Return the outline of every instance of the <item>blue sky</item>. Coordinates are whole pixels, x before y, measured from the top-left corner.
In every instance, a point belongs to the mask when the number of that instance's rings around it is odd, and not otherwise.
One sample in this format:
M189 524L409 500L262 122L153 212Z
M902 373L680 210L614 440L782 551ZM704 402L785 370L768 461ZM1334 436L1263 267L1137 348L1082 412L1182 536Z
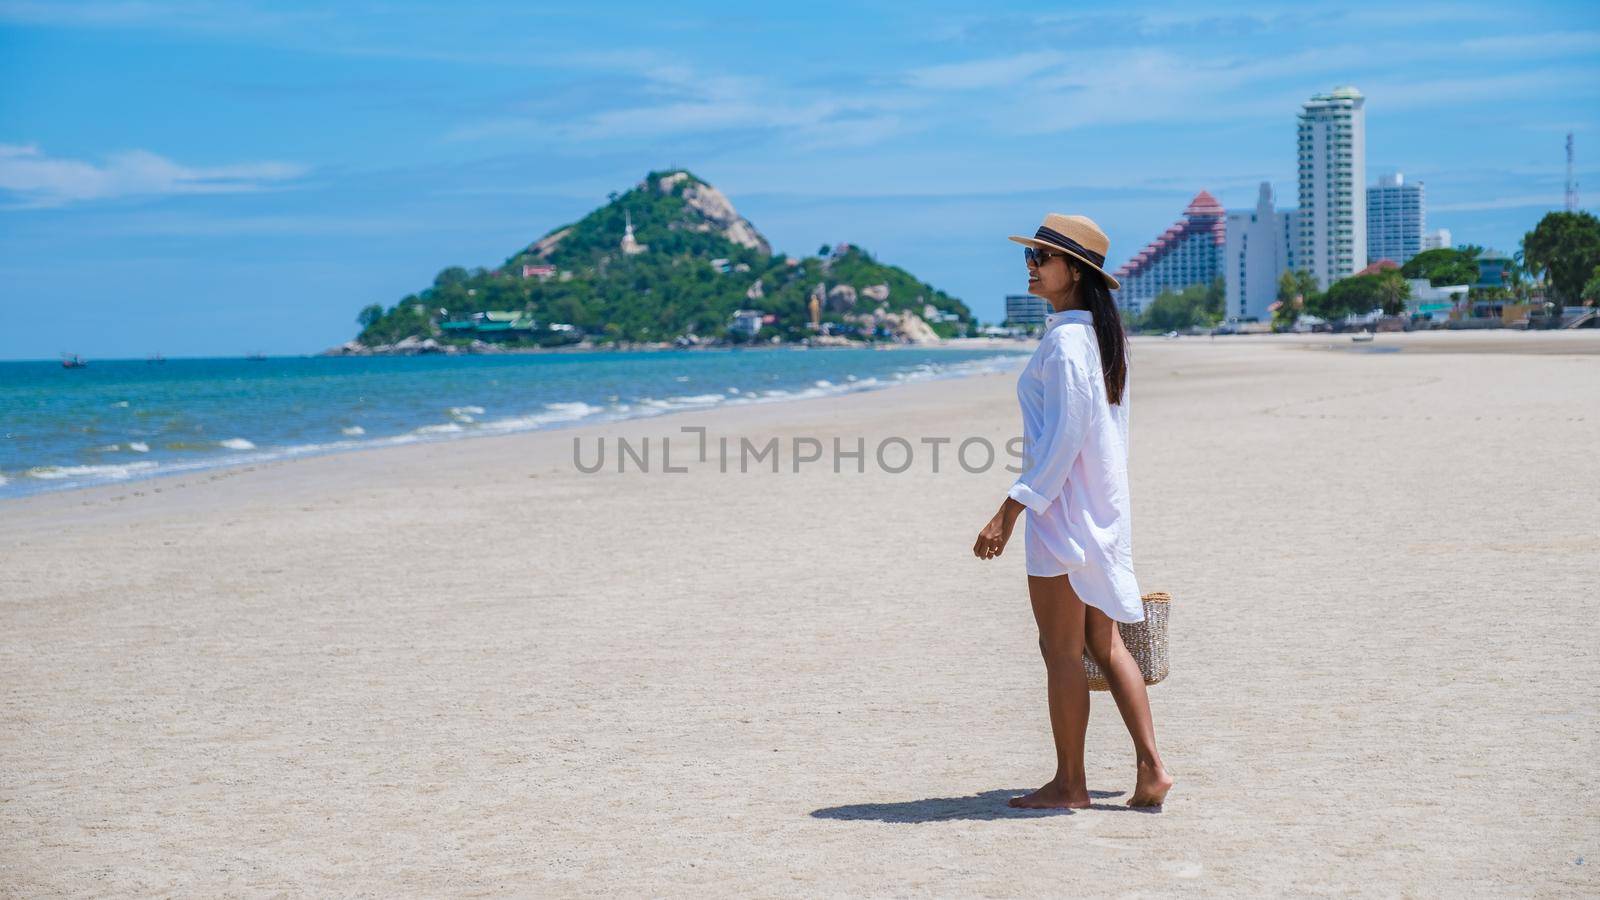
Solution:
M0 358L123 357L315 352L353 337L358 309L425 287L445 265L491 265L655 169L684 166L716 185L784 252L810 253L820 244L849 240L963 298L986 320L1001 318L1004 294L1023 290L1021 255L1005 235L1032 230L1046 211L1087 213L1104 226L1116 265L1169 225L1202 187L1231 208L1253 206L1258 181L1272 181L1282 207L1294 205L1295 113L1310 94L1353 83L1367 96L1368 177L1396 169L1428 185L1429 227L1449 227L1455 239L1515 251L1519 237L1563 198L1565 132L1575 132L1585 208L1600 196L1600 5L1576 3L1196 6L1190 3L1083 5L815 2L763 10L760 4L326 4L137 0L80 3L0 1Z

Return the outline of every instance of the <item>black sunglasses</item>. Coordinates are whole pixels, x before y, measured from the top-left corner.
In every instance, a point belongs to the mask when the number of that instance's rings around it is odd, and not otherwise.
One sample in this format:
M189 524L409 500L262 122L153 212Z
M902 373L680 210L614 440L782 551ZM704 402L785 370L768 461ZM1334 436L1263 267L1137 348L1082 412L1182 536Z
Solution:
M1052 259L1058 257L1066 258L1067 254L1059 252L1052 252L1030 246L1024 246L1025 263L1033 266L1042 267Z

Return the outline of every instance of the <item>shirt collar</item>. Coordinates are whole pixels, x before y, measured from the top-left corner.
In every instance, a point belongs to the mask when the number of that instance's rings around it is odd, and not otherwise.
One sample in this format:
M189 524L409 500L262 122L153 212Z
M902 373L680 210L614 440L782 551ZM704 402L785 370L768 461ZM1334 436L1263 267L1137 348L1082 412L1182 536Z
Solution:
M1068 309L1049 313L1046 318L1046 330L1050 329L1065 322L1079 322L1093 325L1092 311L1081 309Z

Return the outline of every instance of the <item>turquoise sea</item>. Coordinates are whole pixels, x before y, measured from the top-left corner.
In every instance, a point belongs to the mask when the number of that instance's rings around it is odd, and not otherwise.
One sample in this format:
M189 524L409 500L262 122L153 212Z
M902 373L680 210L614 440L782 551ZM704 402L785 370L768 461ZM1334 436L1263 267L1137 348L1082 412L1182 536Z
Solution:
M92 360L86 368L66 369L57 361L0 362L0 500L33 493L257 461L386 445L560 427L719 406L773 402L879 388L899 382L1019 369L1031 346L1012 349L855 348L600 352L448 357L301 357L144 360Z

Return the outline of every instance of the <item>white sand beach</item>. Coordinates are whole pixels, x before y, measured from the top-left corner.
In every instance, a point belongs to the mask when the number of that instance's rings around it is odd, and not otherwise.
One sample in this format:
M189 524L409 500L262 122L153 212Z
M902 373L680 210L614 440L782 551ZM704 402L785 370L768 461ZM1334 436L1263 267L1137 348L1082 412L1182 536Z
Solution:
M1159 814L1122 807L1133 782L1131 747L1108 694L1095 694L1086 761L1096 807L1075 813L1014 810L1004 802L1049 780L1054 764L1019 534L999 561L977 561L969 548L1013 477L998 466L970 475L945 455L936 474L922 437L1009 439L1020 433L1013 376L997 375L567 430L382 449L20 498L0 504L0 894L7 896L1008 896L1119 895L1594 896L1600 892L1600 600L1600 331L1382 334L1369 346L1335 335L1135 340L1131 414L1135 557L1142 589L1172 592L1172 677L1150 690L1160 746L1177 785ZM728 472L695 460L680 426L705 426L710 437L866 439L866 474L815 463L801 470ZM656 471L576 470L573 440L650 436ZM909 472L882 472L869 450L893 435L918 445ZM659 472L660 437L672 437L676 473Z

